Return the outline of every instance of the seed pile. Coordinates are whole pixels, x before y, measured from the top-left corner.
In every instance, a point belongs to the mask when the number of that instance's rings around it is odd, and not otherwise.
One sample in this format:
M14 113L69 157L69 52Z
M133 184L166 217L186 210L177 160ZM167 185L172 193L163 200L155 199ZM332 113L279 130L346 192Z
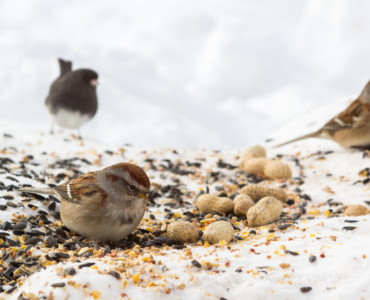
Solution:
M368 230L364 208L361 217L352 214L342 217L344 211L350 207L337 197L336 186L325 184L312 192L306 186L313 176L309 166L314 163L318 166L329 157L330 152L282 155L278 154L274 158L281 160L293 170L293 178L268 180L263 173L251 174L239 169L239 153L222 153L215 151L175 150L171 149L155 150L88 144L84 145L72 139L56 142L51 149L47 137L38 136L44 143L27 144L15 137L4 136L2 142L4 146L0 152L0 246L1 298L37 299L41 296L45 299L57 299L61 294L77 299L83 297L125 299L135 299L136 293L168 294L178 298L190 289L213 299L237 299L240 283L238 278L258 281L265 280L270 284L270 293L279 291L285 285L295 287L295 294L322 292L321 283L306 281L300 286L296 277L306 268L323 263L334 254L330 247L345 243L348 235L362 235ZM54 197L15 192L22 187L51 187L84 174L121 161L135 162L147 172L152 184L150 193L156 204L149 206L138 229L122 241L114 243L96 243L74 234L60 222L59 201ZM280 210L277 216L262 225L248 223L250 207L244 212L234 211L235 203L247 195L260 206L270 194L263 194L267 190L273 191ZM328 181L335 177L336 182L348 182L346 178L327 173L318 175ZM200 203L208 197L214 199L205 206ZM355 258L366 261L366 254L362 253ZM368 203L362 201L363 206L368 207Z

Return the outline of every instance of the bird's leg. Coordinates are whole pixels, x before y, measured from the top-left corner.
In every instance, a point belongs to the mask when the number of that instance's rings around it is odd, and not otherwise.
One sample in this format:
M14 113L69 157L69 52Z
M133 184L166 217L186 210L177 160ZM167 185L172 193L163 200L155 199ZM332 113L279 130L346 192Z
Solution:
M55 121L52 121L50 134L53 134L54 122Z
M82 140L83 140L82 136L81 135L79 127L77 130L78 136L79 139Z
M370 148L370 145L362 145L360 146L352 146L349 148L356 149L357 149L361 151L369 152Z

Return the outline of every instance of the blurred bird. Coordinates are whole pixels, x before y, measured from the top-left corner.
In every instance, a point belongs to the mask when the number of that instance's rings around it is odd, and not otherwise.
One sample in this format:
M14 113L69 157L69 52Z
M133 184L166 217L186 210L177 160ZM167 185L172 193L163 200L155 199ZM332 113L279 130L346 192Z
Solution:
M61 60L63 59L58 59L60 67L60 75L51 85L48 97L46 99L45 104L47 108L52 116L53 120L51 131L52 134L53 132L54 121L61 127L72 129L77 129L79 138L82 139L78 128L93 118L97 111L98 106L96 90L98 75L95 71L88 69L79 69L72 72L72 62Z
M359 97L354 101L343 111L326 123L322 128L315 132L305 135L284 143L280 144L274 147L279 147L290 143L312 137L328 139L335 141L344 148L354 148L363 150L370 149L370 82L368 82Z

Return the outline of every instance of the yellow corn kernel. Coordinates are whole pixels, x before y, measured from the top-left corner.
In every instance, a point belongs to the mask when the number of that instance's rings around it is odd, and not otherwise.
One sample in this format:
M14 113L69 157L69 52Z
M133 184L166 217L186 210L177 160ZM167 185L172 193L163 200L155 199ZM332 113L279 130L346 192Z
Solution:
M181 217L183 215L178 212L175 212L173 215L174 218L179 217Z
M140 273L137 274L132 277L132 278L135 283L138 283L140 278Z
M123 283L122 288L124 289L125 288L127 284L127 280L126 279Z
M142 262L143 261L147 262L150 261L150 257L145 256L145 257L142 258Z
M325 215L323 216L330 217L331 214L329 210L326 210L323 214Z
M99 267L95 265L96 266L92 266L91 269L96 270L94 269L99 269Z
M152 280L148 285L148 287L154 286L154 282Z
M315 237L315 234L311 234L310 237Z
M227 241L223 240L219 242L218 245L222 246L226 246L228 244Z
M205 242L204 243L204 247L206 248L210 247L210 245L207 241Z
M101 294L99 291L95 290L93 290L92 293L92 295L94 299L98 299Z

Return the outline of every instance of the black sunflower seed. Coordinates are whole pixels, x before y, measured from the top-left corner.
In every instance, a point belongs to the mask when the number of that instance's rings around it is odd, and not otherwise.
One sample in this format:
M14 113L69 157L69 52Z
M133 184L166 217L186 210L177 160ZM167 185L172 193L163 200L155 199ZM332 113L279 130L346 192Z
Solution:
M192 260L194 261L191 261L192 265L198 268L201 268L202 267L200 263L196 260Z
M279 225L277 228L277 229L282 230L286 229L292 226L294 224L281 224L283 225Z
M59 227L54 231L62 238L67 239L68 237L64 230Z
M14 229L13 232L14 235L19 236L23 235L25 232L24 230L16 229Z
M105 257L106 254L110 254L111 253L111 249L110 249L109 245L106 245L104 248L103 256L104 255Z
M295 252L287 250L283 251L287 254L293 255L294 256L298 256L299 254Z
M56 247L58 246L58 242L57 241L54 237L50 236L48 237L47 237L45 241L46 241L46 246L49 247L55 246Z
M33 236L45 236L45 233L38 230L32 229L34 230L26 231L27 236L28 235Z
M53 210L53 212L56 208L56 202L52 202L48 207L49 210Z
M17 208L17 205L15 203L8 201L7 200L6 205L14 208Z
M42 241L44 240L38 237L32 237L28 239L27 239L25 243L27 245L36 245L40 242L44 242Z
M307 293L311 291L312 289L312 287L301 287L300 289L302 293Z
M85 263L78 266L80 270L81 269L85 267L89 267L95 265L95 262L87 262L89 263Z
M312 255L314 256L310 256L309 258L309 262L312 263L316 261L316 256Z
M75 268L71 267L64 269L64 271L65 275L69 276L68 275L72 276L76 274L77 273Z
M9 230L11 227L11 223L7 221L5 221L2 226L2 229L5 230Z
M65 283L61 282L62 283L56 283L50 285L53 287L64 287L65 285Z
M235 272L240 273L242 272L242 269L238 268L235 270Z
M349 230L353 230L357 228L358 227L350 226L345 226L347 227L343 227L342 230L347 230L348 231Z
M82 257L86 257L87 258L94 255L92 251L87 251L89 252L86 252L79 256Z
M68 253L59 252L55 252L53 253L54 257L59 258L63 257L64 258L68 258L70 257Z
M120 279L120 273L116 271L112 270L108 273L117 279Z
M16 241L9 238L8 237L7 242L8 244L9 242L10 246L17 247L15 246L20 246L20 241Z
M1 196L0 198L2 198L6 200L12 200L15 198L12 196L4 195L6 196Z
M351 223L355 223L360 221L358 220L345 220L344 222Z
M6 179L8 179L12 181L14 181L18 183L20 182L15 178L10 176L7 176Z
M5 210L9 207L6 205L0 205L0 210L4 211Z

